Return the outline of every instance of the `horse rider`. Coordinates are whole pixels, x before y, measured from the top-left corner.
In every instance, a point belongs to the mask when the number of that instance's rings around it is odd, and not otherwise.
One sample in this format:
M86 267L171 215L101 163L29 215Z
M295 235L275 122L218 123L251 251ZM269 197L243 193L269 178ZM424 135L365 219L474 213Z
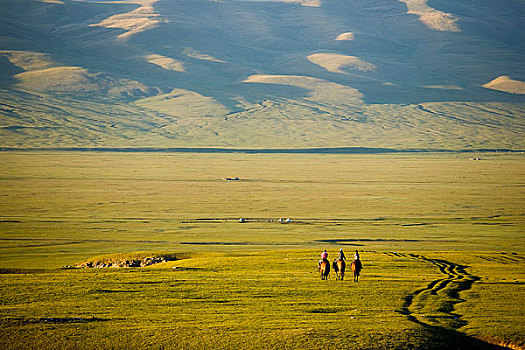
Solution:
M346 261L346 258L342 248L341 248L339 252L338 260L342 261Z
M328 262L328 254L326 250L326 248L321 255L321 259L318 264L319 264L319 268L321 266L321 262L325 261Z
M362 261L361 263L360 258L358 250L356 250L354 254L354 262L356 266L360 269L362 268Z

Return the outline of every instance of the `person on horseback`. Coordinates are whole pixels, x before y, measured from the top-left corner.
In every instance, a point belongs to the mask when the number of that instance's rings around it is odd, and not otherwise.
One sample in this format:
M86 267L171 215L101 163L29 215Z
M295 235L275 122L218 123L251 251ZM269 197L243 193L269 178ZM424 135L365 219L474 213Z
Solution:
M339 250L339 254L337 258L338 259L334 259L333 264L333 270L335 271L337 280L343 280L346 267L346 258L342 248Z
M360 259L360 256L358 250L356 250L354 254L354 262L356 266L359 270L362 269L362 263Z
M326 261L328 261L328 254L326 250L326 248L321 255L321 259L318 264L319 264L319 268L321 264L321 262Z
M330 273L330 264L328 260L328 254L326 250L326 248L321 255L321 259L318 264L318 268L321 276L321 279L324 280L329 279Z
M342 248L341 248L339 252L338 260L345 261L346 261L346 258Z

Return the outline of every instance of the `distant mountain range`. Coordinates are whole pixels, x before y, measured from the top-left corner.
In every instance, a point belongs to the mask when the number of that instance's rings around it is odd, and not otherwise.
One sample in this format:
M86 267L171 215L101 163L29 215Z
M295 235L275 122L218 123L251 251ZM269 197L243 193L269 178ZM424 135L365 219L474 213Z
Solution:
M203 148L266 149L328 148L447 149L525 149L525 2L521 0L292 0L73 0L0 0L0 148Z

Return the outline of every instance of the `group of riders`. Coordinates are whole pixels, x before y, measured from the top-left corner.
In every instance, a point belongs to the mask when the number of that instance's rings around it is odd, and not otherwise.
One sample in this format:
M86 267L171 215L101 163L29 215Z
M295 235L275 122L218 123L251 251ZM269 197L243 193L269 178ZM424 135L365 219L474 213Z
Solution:
M320 269L322 264L320 263L325 262L329 264L328 258L328 254L326 250L326 249L322 252L321 257L321 259L318 264ZM338 258L334 260L334 265L335 265L337 261L342 261L346 263L346 257L344 253L342 247L339 251L339 253ZM358 267L360 269L362 265L361 264L360 258L358 250L355 250L353 261Z

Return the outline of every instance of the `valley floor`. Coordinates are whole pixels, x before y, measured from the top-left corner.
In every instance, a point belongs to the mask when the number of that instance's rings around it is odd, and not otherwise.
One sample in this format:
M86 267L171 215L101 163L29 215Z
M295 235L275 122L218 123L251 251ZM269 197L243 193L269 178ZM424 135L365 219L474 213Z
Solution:
M0 174L0 329L0 343L5 349L128 348L311 348L422 349L523 347L524 302L523 176L525 165L522 154L479 154L475 162L466 154L334 155L231 154L24 152L2 152ZM181 259L138 268L61 269L96 256L131 256L137 251L182 253ZM350 258L354 249L360 250L364 268L360 281L354 284L350 272L343 281L320 281L316 267L321 250L327 249L331 260L342 247Z

